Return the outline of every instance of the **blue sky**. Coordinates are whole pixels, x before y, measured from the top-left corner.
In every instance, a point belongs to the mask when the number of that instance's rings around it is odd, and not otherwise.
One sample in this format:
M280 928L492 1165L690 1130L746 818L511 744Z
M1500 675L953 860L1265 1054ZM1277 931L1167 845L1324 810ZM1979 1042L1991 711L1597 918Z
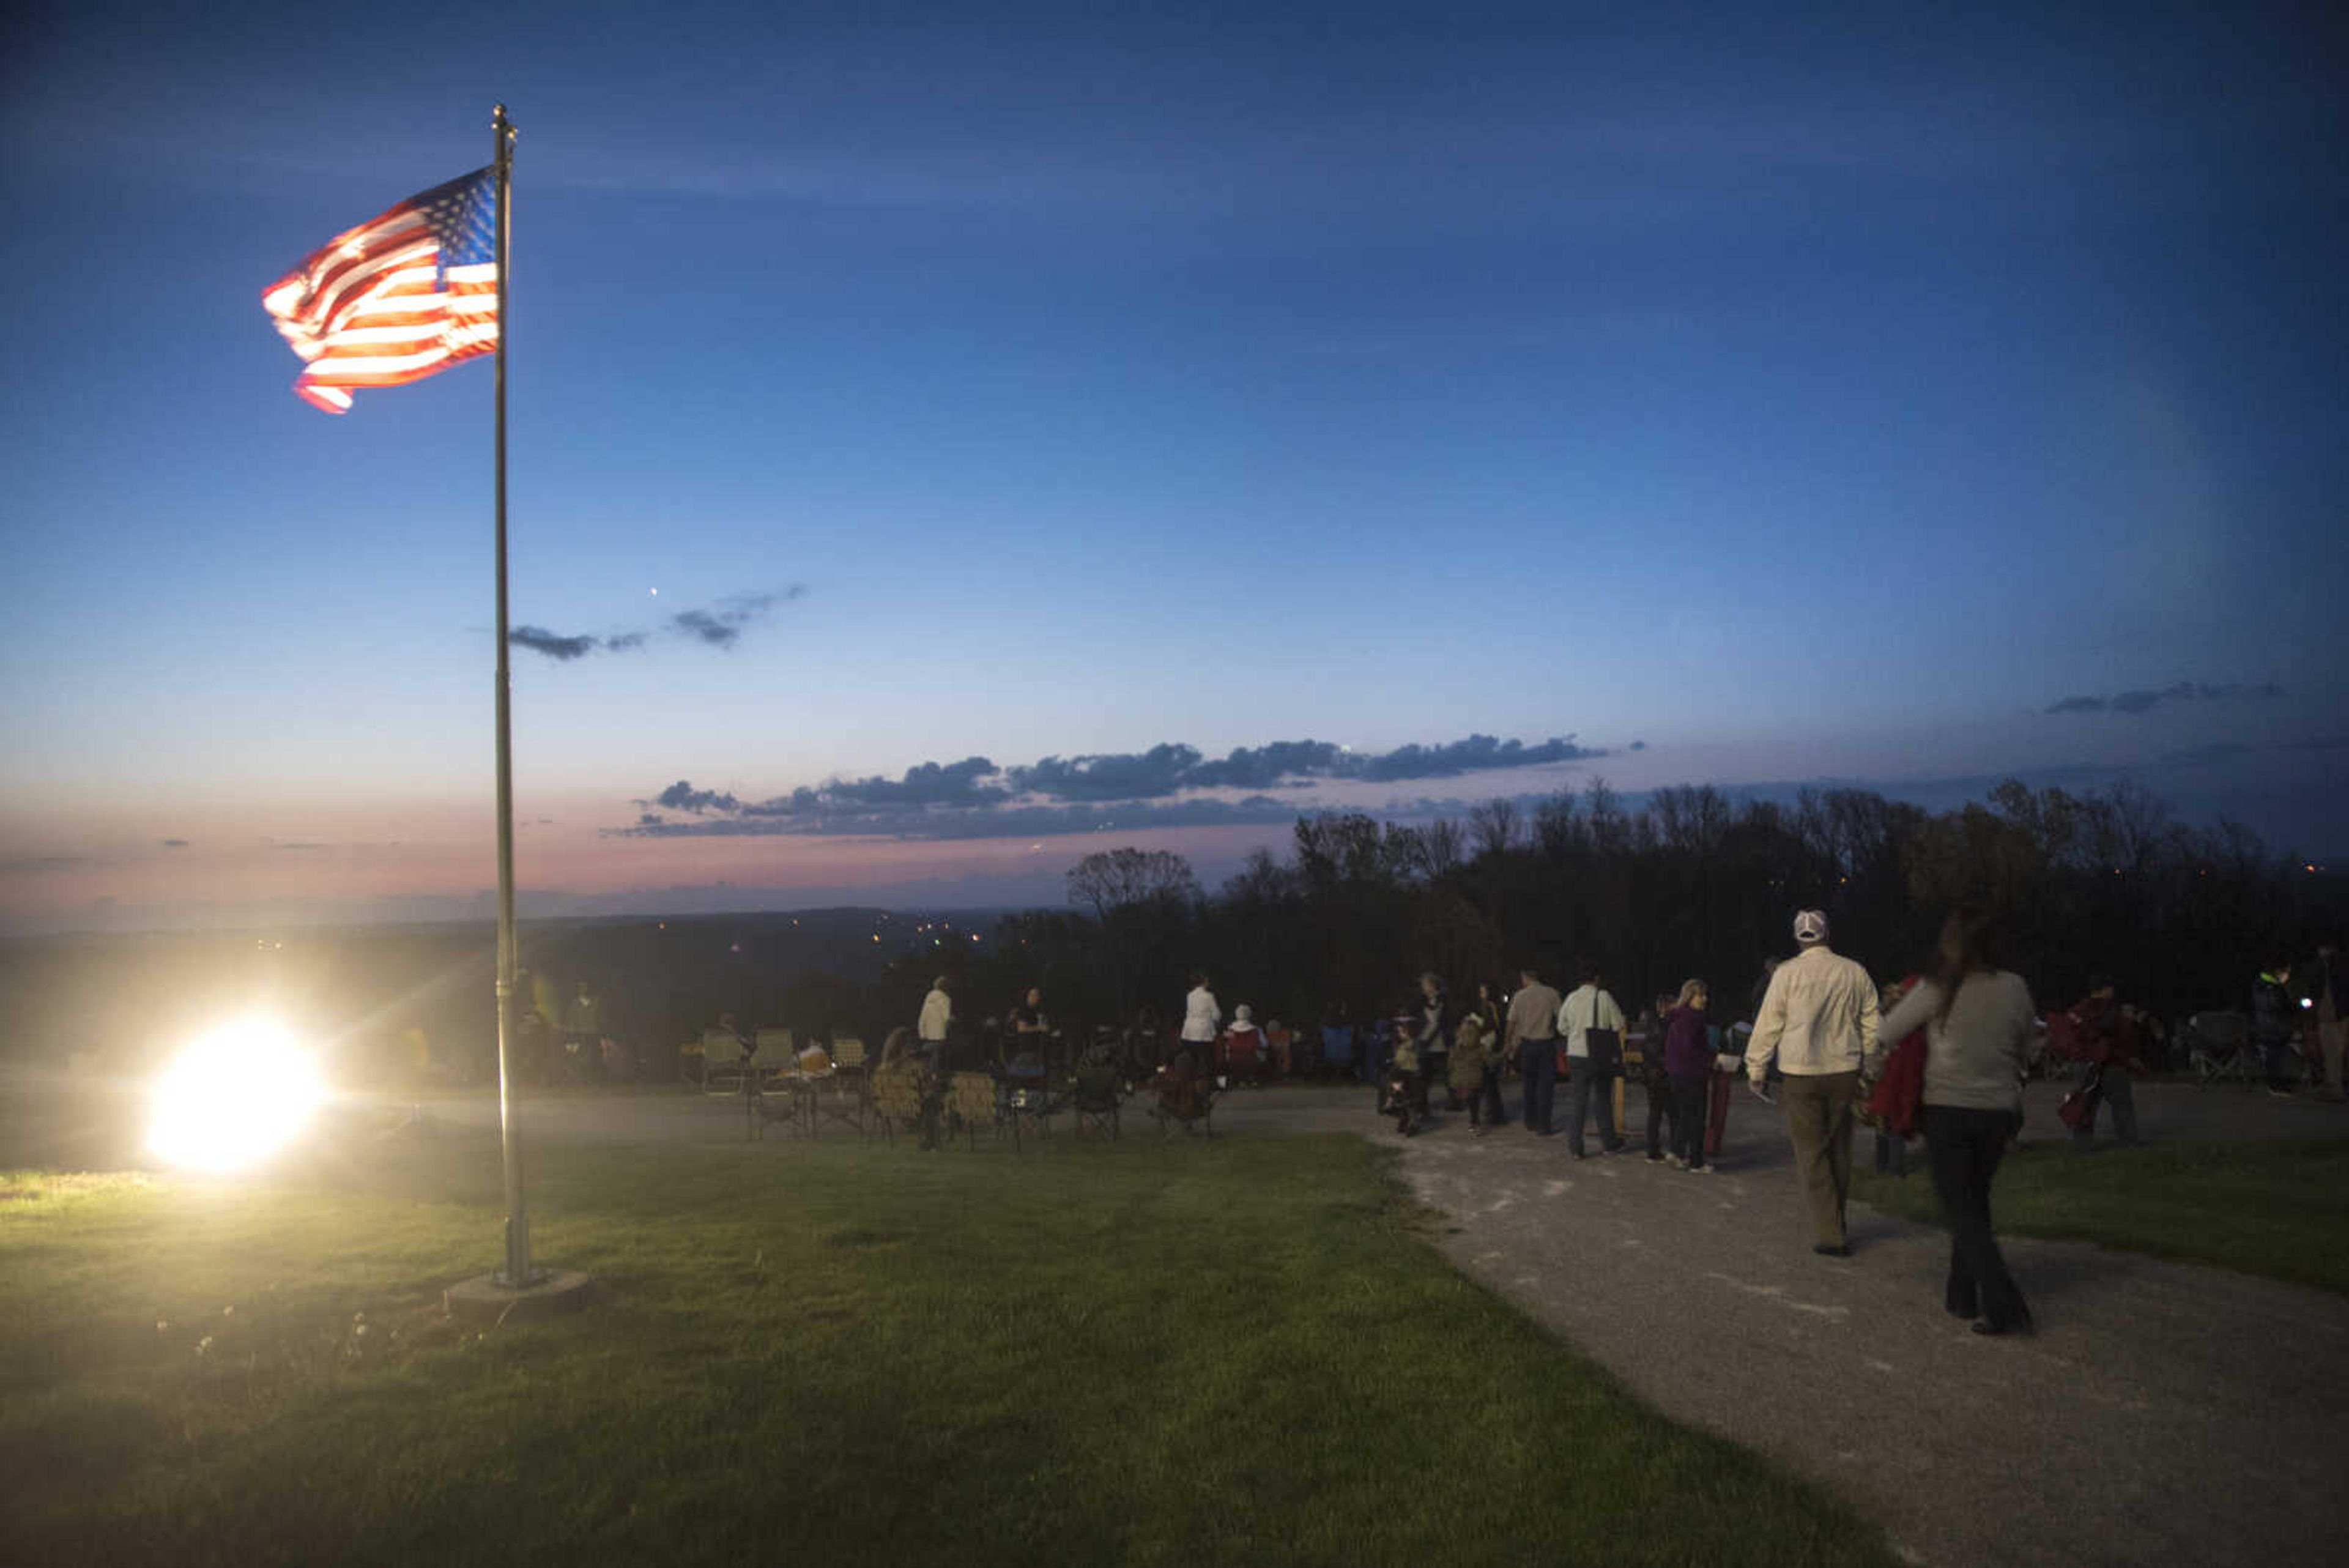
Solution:
M2320 11L1775 9L1765 21L1660 8L1195 8L1141 21L1071 9L533 6L402 11L400 37L446 41L388 67L383 23L363 11L29 7L0 26L6 318L6 577L0 584L0 919L16 925L466 906L488 882L490 369L476 363L327 418L298 400L259 290L333 233L487 160L492 101L518 121L512 335L513 618L565 638L648 634L627 650L515 659L523 882L543 908L772 896L1043 897L1090 836L626 836L674 782L752 802L919 766L1324 741L1372 755L1482 734L1608 753L1403 792L1443 799L1609 777L1619 785L2137 775L2199 817L2231 811L2302 853L2348 851L2334 806L2349 776L2344 540L2348 56ZM1247 833L1194 825L1164 841L1227 862ZM732 618L724 646L678 628L693 609Z

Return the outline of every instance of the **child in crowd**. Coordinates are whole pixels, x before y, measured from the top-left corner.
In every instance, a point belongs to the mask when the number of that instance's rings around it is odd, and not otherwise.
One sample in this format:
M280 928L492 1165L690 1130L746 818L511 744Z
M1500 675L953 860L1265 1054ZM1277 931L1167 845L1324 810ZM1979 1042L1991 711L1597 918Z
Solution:
M1464 1099L1468 1106L1473 1137L1485 1136L1487 1109L1493 1121L1500 1120L1498 1078L1491 1070L1495 1062L1482 1018L1474 1011L1464 1015L1458 1023L1448 1067L1448 1082L1454 1102Z

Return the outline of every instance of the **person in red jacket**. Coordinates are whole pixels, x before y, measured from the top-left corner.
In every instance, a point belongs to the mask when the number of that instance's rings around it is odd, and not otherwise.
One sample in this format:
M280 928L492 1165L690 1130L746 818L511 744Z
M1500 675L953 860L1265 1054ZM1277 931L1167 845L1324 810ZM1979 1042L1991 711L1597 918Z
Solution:
M1873 1165L1875 1171L1905 1179L1907 1139L1915 1127L1897 1126L1890 1106L1880 1106L1873 1094L1861 1116L1870 1124L1874 1134ZM1880 1012L1888 1012L1918 984L1920 977L1912 972L1895 981L1886 982L1881 991ZM1919 1029L1893 1045L1893 1055L1906 1049L1915 1054L1921 1071L1921 1058L1925 1046L1923 1031ZM1896 1070L1889 1055L1887 1070L1879 1078L1879 1087L1891 1086L1905 1094L1909 1090L1907 1083L1892 1084ZM1907 1070L1905 1064L1898 1070L1905 1076Z
M2096 1087L2087 1094L2086 1112L2073 1131L2073 1147L2076 1152L2089 1152L2094 1147L2094 1129L2099 1108L2110 1105L2114 1134L2124 1146L2142 1143L2137 1128L2131 1075L2146 1071L2141 1059L2142 1033L2130 1009L2118 1002L2116 982L2107 976L2093 976L2086 995L2068 1011L2080 1057L2075 1086L2086 1093L2092 1081Z

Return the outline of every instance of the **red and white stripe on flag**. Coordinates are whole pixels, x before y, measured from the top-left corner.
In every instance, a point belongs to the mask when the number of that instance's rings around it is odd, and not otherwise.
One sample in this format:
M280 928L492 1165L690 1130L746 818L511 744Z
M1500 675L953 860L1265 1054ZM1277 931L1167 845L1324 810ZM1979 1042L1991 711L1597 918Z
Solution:
M403 385L495 348L499 336L494 170L486 168L404 201L377 217L336 236L263 292L263 302L275 326L306 364L293 389L301 397L330 413L348 410L354 388Z

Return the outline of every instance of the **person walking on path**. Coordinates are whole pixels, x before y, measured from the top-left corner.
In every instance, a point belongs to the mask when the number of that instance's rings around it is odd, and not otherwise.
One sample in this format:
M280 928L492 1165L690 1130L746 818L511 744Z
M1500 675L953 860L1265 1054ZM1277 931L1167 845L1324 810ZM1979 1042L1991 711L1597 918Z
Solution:
M2035 1019L2031 992L2021 977L2000 967L1994 926L1985 911L1968 905L1951 913L1941 930L1934 976L1913 989L1883 1022L1886 1035L1898 1039L1921 1024L1928 1034L1923 1097L1926 1144L1936 1189L1951 1231L1951 1252L1943 1305L1954 1316L1974 1319L1973 1333L1992 1335L2032 1332L2032 1315L2002 1258L1992 1230L1989 1196L1996 1168L2020 1122L2023 1072Z
M1779 1064L1789 1137L1812 1221L1815 1252L1836 1257L1850 1256L1845 1217L1851 1174L1854 1111L1862 1064L1876 1049L1879 1021L1877 987L1864 967L1834 952L1828 943L1828 921L1823 910L1808 909L1797 913L1793 926L1799 953L1778 967L1770 980L1744 1058L1749 1083L1759 1093L1774 1059Z
M1661 1053L1664 1074L1674 1109L1671 1158L1676 1168L1700 1174L1710 1171L1705 1158L1708 1091L1715 1057L1704 1017L1710 998L1705 981L1692 978L1682 986L1677 1002L1665 1016Z
M921 1050L934 1075L946 1072L946 1050L953 1017L949 981L946 975L938 975L921 1006L916 1030Z
M1569 1070L1568 1140L1572 1158L1585 1158L1584 1128L1596 1085L1602 1152L1612 1154L1625 1147L1625 1140L1616 1125L1606 1082L1621 1069L1620 1044L1626 1020L1613 996L1602 988L1600 973L1595 966L1586 969L1582 985L1566 997L1557 1012L1558 1027ZM1612 1048L1609 1047L1606 1032L1611 1032Z
M1505 1054L1520 1061L1524 1087L1522 1113L1526 1128L1538 1136L1549 1136L1557 1045L1557 1032L1560 998L1556 990L1542 982L1534 966L1528 964L1520 971L1520 989L1511 997L1505 1021Z

